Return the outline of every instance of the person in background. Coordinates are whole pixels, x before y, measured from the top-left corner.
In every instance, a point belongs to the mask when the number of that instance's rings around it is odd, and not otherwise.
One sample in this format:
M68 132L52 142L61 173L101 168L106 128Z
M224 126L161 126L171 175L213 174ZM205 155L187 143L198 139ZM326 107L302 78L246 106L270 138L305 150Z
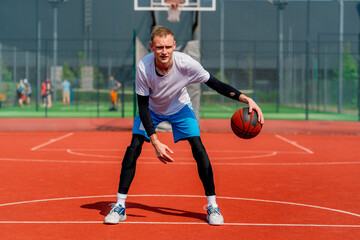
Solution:
M29 106L30 106L31 100L32 90L30 82L29 83L28 79L24 79L25 93L25 97L26 105Z
M109 81L110 95L110 100L112 105L111 106L109 109L109 111L117 111L118 102L117 97L117 92L121 85L117 80L115 80L113 76L111 76L109 77L110 83Z
M24 79L20 79L19 84L18 82L16 91L18 102L20 106L20 107L24 107L24 101L26 97L25 96L25 86L23 80Z
M46 101L47 96L46 83L47 82L43 81L41 87L41 95L43 104L41 105L44 107L46 107L47 104L46 103L47 99Z
M47 101L47 108L51 108L52 106L52 100L51 98L53 90L51 83L49 78L47 78L46 83L46 93L47 99L46 97Z
M62 88L63 104L64 106L68 105L69 107L70 103L70 86L71 86L70 82L66 79L64 79L62 83Z

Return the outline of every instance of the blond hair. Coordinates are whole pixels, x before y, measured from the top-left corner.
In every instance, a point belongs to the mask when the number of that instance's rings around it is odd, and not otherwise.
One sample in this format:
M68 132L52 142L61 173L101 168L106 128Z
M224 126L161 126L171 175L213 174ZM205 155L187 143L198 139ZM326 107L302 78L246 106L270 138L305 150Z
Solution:
M169 29L165 27L161 26L157 26L155 27L154 27L152 32L151 35L151 42L153 42L153 39L156 37L167 37L165 36L170 35L174 37L174 36L173 32Z

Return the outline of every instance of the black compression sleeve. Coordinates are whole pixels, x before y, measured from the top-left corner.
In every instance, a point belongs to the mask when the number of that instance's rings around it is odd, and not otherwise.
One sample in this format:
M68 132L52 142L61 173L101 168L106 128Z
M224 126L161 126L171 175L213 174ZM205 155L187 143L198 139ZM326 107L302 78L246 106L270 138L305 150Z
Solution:
M138 104L139 110L139 115L142 123L148 135L149 136L150 136L155 133L154 124L153 126L152 120L149 109L149 96L145 96L137 95Z
M210 78L209 79L205 84L222 95L223 95L232 99L239 101L239 97L242 93L240 91L229 85L220 81L210 74Z

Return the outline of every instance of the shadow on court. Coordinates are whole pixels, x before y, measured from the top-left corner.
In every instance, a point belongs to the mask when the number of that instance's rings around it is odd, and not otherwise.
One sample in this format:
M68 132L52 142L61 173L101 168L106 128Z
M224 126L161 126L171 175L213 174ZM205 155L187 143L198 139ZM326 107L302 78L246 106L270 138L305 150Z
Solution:
M127 212L127 216L143 218L147 217L148 216L133 214L129 213L129 209L141 209L147 211L165 215L187 218L189 218L198 219L204 222L207 222L206 218L207 214L194 212L186 211L178 209L163 207L159 207L151 206L143 204L131 202L127 202L126 205ZM81 208L91 209L100 211L99 215L105 216L109 213L111 209L111 204L114 202L106 201L100 201L102 202L98 202L87 204L81 205Z

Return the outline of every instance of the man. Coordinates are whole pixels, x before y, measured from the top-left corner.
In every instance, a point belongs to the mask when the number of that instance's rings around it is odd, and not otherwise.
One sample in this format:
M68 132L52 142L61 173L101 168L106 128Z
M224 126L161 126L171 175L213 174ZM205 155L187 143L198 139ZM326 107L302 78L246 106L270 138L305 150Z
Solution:
M198 173L203 185L208 202L207 209L207 219L211 225L221 225L225 222L216 202L215 189L212 168L207 154L200 137L200 132L197 120L191 106L190 98L186 90L186 85L196 83L203 82L223 95L248 104L250 111L256 110L259 117L258 121L264 122L262 111L254 101L232 87L221 82L212 76L196 61L189 56L179 52L173 52L176 46L173 33L165 27L157 27L152 31L150 46L152 53L144 57L137 66L136 75L136 90L139 108L139 114L134 120L132 140L126 151L123 159L117 198L117 202L105 219L104 223L113 224L126 220L125 203L130 185L134 177L137 158L139 157L144 141L150 141L154 148L158 159L164 163L172 162L175 160L169 155L174 152L166 145L158 140L155 130L156 126L163 121L171 122L173 133L174 141L187 140L190 144L194 158L197 163Z
M70 104L70 86L71 86L70 82L66 79L64 79L62 83L62 89L63 105L66 106L66 105L69 106Z
M110 98L112 106L110 107L109 111L117 111L117 92L121 85L118 81L115 80L113 76L111 76L109 77L110 83L109 81L110 93Z

